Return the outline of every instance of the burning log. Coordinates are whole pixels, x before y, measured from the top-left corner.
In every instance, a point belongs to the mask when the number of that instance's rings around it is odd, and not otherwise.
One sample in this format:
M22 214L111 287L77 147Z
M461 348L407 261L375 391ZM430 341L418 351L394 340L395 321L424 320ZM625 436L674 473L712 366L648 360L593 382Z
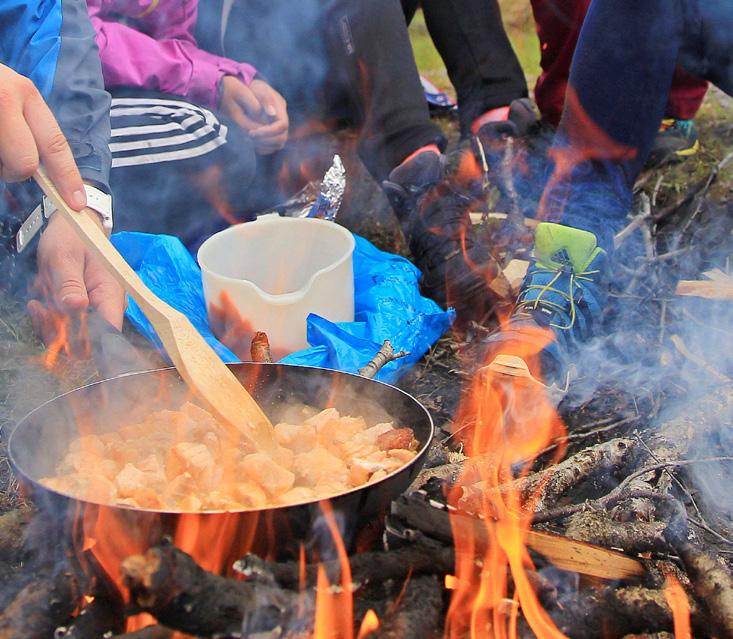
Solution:
M709 553L689 543L685 543L678 546L678 551L694 589L696 596L710 612L710 619L722 637L733 638L733 579L727 569Z
M124 630L124 607L120 598L114 599L103 597L97 597L85 606L68 629L62 628L57 628L55 635L58 639L95 639L106 636L110 633L116 633Z
M63 571L47 578L39 578L26 585L0 615L0 639L47 639L54 636L54 632L58 626L65 624L79 605L81 594L75 575Z
M587 448L559 463L498 488L500 492L519 493L523 501L528 500L539 491L540 495L535 507L537 512L542 512L568 491L582 482L599 473L607 473L626 464L636 442L630 439L618 438ZM461 507L470 512L480 512L482 502L486 497L487 487L480 482L472 486L463 487L464 493L460 500Z
M666 537L671 546L676 550L683 564L698 601L710 612L710 620L723 637L733 638L733 578L723 563L700 547L692 544L689 540L686 513L682 504L674 501L671 514L671 522L666 531Z
M248 632L269 631L287 621L287 616L297 610L298 598L296 594L259 583L244 583L209 573L196 564L189 555L169 544L150 549L146 554L129 557L121 566L123 581L130 591L131 599L140 609L153 615L163 625L189 634L206 637L218 634L237 634L243 631L243 619L248 616ZM257 619L251 618L256 610Z
M556 535L531 529L527 534L526 543L528 547L546 558L561 569L604 579L635 579L645 574L642 565L636 560L616 552ZM399 527L413 529L447 542L451 542L454 535L466 535L473 539L479 552L485 550L489 542L486 523L479 518L466 515L455 511L450 514L446 506L426 499L426 496L418 492L395 500L392 505L389 525Z
M432 635L438 626L442 602L443 584L436 576L428 575L411 578L402 596L390 607L382 620L379 629L366 636L372 639L423 639Z
M602 639L606 637L621 637L630 634L673 630L673 615L663 591L634 586L623 588L604 587L599 589L587 591L560 599L556 608L549 611L559 630L572 639ZM691 622L694 629L702 635L707 634L708 626L695 603L691 601Z
M568 538L605 547L622 549L626 552L638 553L652 551L663 551L668 550L668 545L664 535L666 524L658 521L642 521L616 522L604 511L585 511L571 515L565 534Z
M453 548L428 538L422 537L415 542L386 552L364 552L350 557L352 579L355 584L380 583L389 580L403 581L411 574L438 574L443 575L451 572L454 567L454 553ZM297 562L278 563L264 560L251 554L238 561L235 565L235 570L247 577L272 582L287 588L298 588L300 583L301 567ZM324 567L331 583L337 583L340 579L340 564L337 560L320 564L309 564L305 568L305 585L312 586L316 584L319 565Z

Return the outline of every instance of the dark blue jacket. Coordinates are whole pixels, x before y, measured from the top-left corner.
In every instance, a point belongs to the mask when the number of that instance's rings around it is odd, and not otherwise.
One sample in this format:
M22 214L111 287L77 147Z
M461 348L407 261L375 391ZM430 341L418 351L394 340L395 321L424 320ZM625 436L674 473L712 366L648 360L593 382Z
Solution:
M47 101L67 138L84 179L108 188L111 160L109 148L110 130L109 119L110 97L105 91L94 31L88 19L85 0L0 0L0 62L31 79Z

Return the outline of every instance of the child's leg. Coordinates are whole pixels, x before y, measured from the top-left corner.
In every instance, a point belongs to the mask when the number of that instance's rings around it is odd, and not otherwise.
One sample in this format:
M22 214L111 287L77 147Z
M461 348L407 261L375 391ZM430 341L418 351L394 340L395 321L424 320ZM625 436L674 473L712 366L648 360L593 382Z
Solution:
M360 155L378 181L385 179L391 170L418 148L442 140L439 128L431 122L416 68L401 6L398 0L374 0L367 3L359 0L300 0L296 3L286 0L239 0L232 8L224 41L224 52L228 57L251 62L287 100L292 121L312 120L353 124L361 129Z
M255 154L251 143L236 126L227 126L211 111L186 102L176 96L113 98L111 113L112 137L111 141L112 161L111 185L115 196L114 203L115 229L174 234L181 238L191 249L213 232L239 220L241 202L249 190L256 168Z
M342 113L361 129L359 153L372 174L380 182L388 176L390 171L416 150L430 144L443 145L441 130L430 119L400 4L395 0L376 0L366 3L355 0L335 0L330 3L326 18L328 53L333 72L326 85L325 99L336 113Z
M532 7L540 43L541 55L540 63L542 70L535 87L535 99L544 119L554 125L558 124L562 112L571 64L580 31L590 0L531 0Z
M631 189L647 157L664 112L684 29L684 17L678 3L670 3L665 0L593 0L581 32L572 66L567 100L553 150L557 164L555 175L545 193L542 212L551 218L595 234L602 248L610 251L614 232L622 225L631 203Z
M589 5L591 0L531 0L541 48L541 62L542 72L535 86L535 99L544 119L554 125L558 124L563 108L573 54L577 45L578 37ZM675 73L665 114L668 118L681 119L693 119L704 98L707 88L707 82L690 74L679 67Z
M733 4L728 0L687 0L689 29L688 36L680 56L680 64L693 73L708 80L727 93L733 96Z
M468 135L475 119L489 110L510 105L511 101L528 96L524 74L503 26L501 12L496 0L423 0L422 4L428 30L445 64L452 83L457 93L463 135Z

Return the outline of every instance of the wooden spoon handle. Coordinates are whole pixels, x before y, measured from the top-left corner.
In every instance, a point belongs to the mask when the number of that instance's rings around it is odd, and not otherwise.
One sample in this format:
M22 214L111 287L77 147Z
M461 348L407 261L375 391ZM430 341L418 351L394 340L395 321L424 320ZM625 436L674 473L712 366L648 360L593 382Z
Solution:
M187 317L156 296L144 283L119 253L104 233L89 215L75 211L67 205L43 169L39 167L33 177L61 215L69 222L86 246L102 260L110 272L138 304L155 329L168 354L180 374L189 386L221 421L232 426L254 444L258 450L273 450L275 445L273 428L268 418L256 402L193 326Z

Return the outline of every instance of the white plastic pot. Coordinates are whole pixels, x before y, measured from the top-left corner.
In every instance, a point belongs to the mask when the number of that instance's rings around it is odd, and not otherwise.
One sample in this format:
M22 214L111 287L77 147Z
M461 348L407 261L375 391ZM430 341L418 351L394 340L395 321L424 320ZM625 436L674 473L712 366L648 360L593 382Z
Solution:
M311 312L335 322L348 322L354 320L354 287L352 258L355 242L351 233L335 223L311 218L286 218L275 215L268 215L251 222L233 226L212 236L203 243L198 252L198 261L202 271L204 293L211 320L212 307L234 306L241 319L240 333L262 331L267 333L274 356L279 357L308 347L306 336L306 319Z

